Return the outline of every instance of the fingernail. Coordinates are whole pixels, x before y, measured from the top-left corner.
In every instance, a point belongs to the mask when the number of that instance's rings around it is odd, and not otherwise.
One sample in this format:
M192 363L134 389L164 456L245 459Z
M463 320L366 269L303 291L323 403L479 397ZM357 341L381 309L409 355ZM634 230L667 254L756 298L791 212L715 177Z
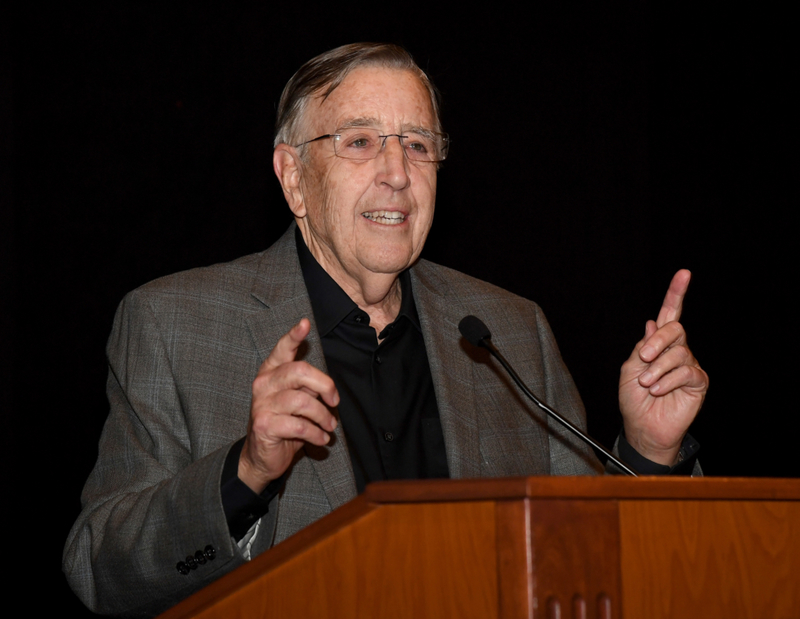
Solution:
M647 383L652 380L653 376L651 372L648 371L641 375L641 378L642 382Z
M332 430L335 430L338 426L338 422L336 418L333 418L332 424Z
M650 390L650 391L652 394L656 394L661 391L661 387L660 384L657 383L651 387Z
M654 356L656 351L654 347L648 345L644 347L641 351L641 356L644 358L650 358Z

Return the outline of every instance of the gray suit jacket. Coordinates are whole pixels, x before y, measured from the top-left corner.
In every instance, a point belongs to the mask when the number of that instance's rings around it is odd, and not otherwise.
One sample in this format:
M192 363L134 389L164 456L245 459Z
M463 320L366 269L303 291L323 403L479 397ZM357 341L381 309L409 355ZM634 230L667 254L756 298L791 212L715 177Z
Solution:
M197 269L156 280L128 294L119 307L108 344L110 413L101 438L98 461L83 490L83 509L71 532L64 551L63 566L73 591L95 612L147 615L162 611L245 561L230 536L220 498L220 476L229 447L246 433L253 377L279 338L303 317L314 319L294 245L294 226L269 250L226 264ZM567 475L595 474L600 466L592 454L559 427L550 427L540 412L524 401L492 359L465 343L456 328L463 315L474 314L486 321L495 341L534 392L582 428L586 418L575 386L559 355L553 336L538 306L501 289L423 260L411 269L413 290L430 364L443 429L450 473L453 478L550 474ZM356 487L341 426L327 448L302 448L292 466L283 491L274 500L256 538L252 554L260 553L355 497ZM176 571L177 562L212 544L217 557L185 576ZM301 358L324 371L325 363L317 331L313 327Z

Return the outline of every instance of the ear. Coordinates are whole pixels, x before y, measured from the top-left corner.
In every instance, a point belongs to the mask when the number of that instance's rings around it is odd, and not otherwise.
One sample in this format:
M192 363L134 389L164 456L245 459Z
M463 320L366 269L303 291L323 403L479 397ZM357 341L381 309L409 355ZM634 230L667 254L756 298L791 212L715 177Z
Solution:
M279 144L275 149L273 155L273 165L275 173L282 187L285 198L294 216L300 218L305 217L306 210L302 193L300 189L300 183L302 172L302 162L295 148L286 144Z

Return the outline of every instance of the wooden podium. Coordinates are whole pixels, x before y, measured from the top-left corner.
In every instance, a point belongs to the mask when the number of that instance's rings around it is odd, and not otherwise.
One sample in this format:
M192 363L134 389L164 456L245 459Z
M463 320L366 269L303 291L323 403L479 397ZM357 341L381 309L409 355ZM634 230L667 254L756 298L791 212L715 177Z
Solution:
M654 619L662 617L689 618L800 618L800 480L760 479L578 477L533 477L444 481L385 482L369 486L363 495L179 604L161 617L214 619L251 618L453 618Z

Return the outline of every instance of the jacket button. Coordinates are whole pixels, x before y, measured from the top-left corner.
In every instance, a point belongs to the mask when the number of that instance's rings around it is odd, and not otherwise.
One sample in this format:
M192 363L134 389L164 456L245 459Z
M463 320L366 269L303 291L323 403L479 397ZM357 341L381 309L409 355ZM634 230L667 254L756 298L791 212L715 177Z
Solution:
M215 548L211 545L207 545L204 550L204 553L208 560L214 560L215 556L216 556L216 552Z
M185 563L189 569L195 570L198 566L196 561L194 557L192 555L188 555L185 560Z
M176 567L179 573L183 575L187 575L190 571L190 568L182 561L181 561L177 563Z
M207 561L205 554L200 550L199 550L195 552L194 558L197 563L197 564L202 565L206 563Z

